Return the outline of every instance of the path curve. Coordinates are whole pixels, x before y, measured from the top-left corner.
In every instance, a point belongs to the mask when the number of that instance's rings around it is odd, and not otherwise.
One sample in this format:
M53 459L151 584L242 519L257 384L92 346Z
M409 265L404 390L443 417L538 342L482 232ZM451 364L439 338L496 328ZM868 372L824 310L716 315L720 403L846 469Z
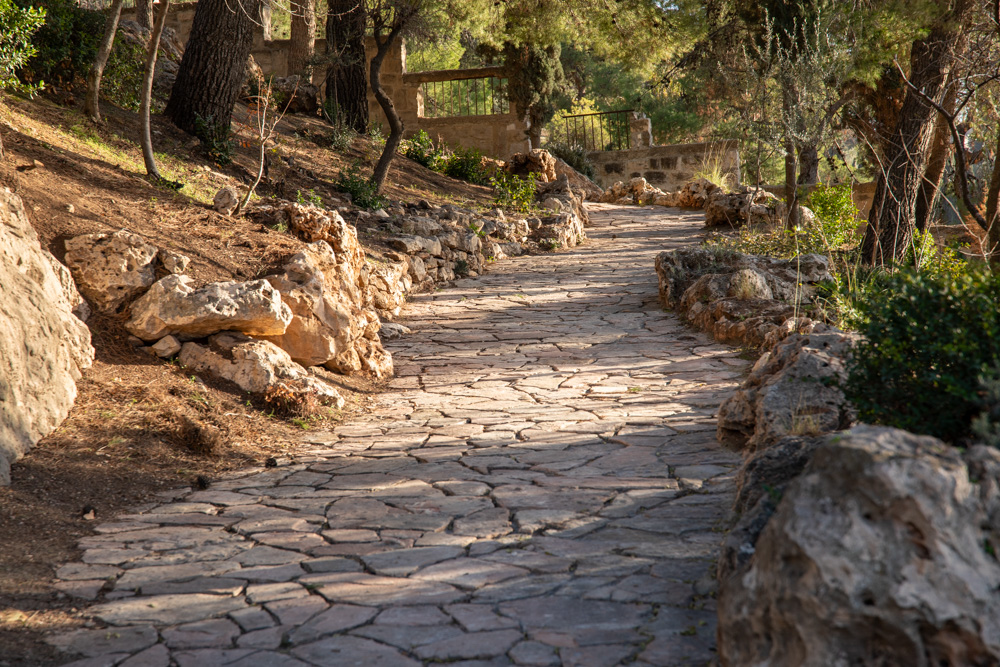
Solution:
M502 262L485 276L412 299L405 315L415 333L392 345L398 376L372 413L325 433L312 433L292 463L213 483L208 490L168 493L163 503L97 527L98 534L82 540L83 560L60 568L60 588L85 595L105 586L103 598L88 611L110 629L86 629L59 636L54 642L87 656L79 665L284 667L312 665L416 666L440 661L461 665L587 666L704 664L713 657L715 612L708 573L729 509L737 457L717 446L713 414L746 369L735 351L687 328L658 305L654 257L661 249L696 242L703 216L671 210L594 205L588 244L574 250Z

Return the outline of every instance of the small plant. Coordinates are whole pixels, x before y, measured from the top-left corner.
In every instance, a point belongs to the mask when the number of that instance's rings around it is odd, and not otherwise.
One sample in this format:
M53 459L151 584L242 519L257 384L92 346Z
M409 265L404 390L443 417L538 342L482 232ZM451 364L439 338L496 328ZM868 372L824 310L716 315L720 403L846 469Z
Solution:
M204 117L196 114L194 126L195 136L201 141L203 149L209 159L221 166L229 165L233 160L235 144L231 137L231 125L224 121L216 122L212 116Z
M488 183L488 175L483 163L483 156L480 150L472 147L464 149L460 148L456 149L445 159L442 170L446 175L475 184L483 185Z
M297 203L304 205L310 204L322 208L323 206L323 201L321 197L315 193L314 189L310 189L304 193L300 190L296 190L296 199Z
M386 197L378 193L377 186L369 179L362 175L360 163L354 162L352 166L338 175L335 185L338 189L351 195L353 204L359 207L369 209L378 209L384 207L388 201Z
M431 138L425 130L420 130L411 138L402 142L401 147L401 153L406 157L415 161L423 166L436 171L442 170L442 161L443 151L439 148L435 147Z
M453 270L455 274L461 277L468 277L470 269L469 265L467 261L463 259L459 259L455 262Z
M278 383L268 388L263 399L271 407L271 414L283 419L293 421L297 419L311 421L320 413L321 403L318 396L314 390L294 391L284 383Z
M848 396L858 408L861 419L935 436L953 443L961 443L972 434L973 421L983 410L981 378L990 376L992 370L1000 366L1000 276L991 274L986 267L970 267L966 272L955 274L936 274L906 270L888 278L886 291L863 303L867 323L860 331L865 337L855 348L845 389Z
M570 146L564 143L557 142L546 145L546 148L551 154L561 159L578 172L590 179L595 178L595 169L593 164L588 157L586 149L581 146Z
M372 121L369 125L367 134L372 146L378 150L382 150L384 147L387 140L387 136L381 123L380 122Z
M544 250L549 251L553 251L561 247L561 243L555 239L548 238L539 240L539 246Z
M496 204L503 208L508 208L523 212L528 212L534 203L535 195L535 177L533 173L523 176L514 175L501 172L490 178L490 183L494 190L494 199Z

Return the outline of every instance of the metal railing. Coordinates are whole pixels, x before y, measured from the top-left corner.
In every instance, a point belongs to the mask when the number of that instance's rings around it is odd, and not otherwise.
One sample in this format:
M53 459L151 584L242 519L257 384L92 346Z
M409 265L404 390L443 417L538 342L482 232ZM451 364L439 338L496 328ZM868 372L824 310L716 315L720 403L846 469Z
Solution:
M627 150L631 148L631 121L633 110L621 110L564 116L567 143L572 147L578 147L592 151Z
M511 110L507 90L507 79L499 77L482 77L478 78L438 81L425 81L420 84L423 98L423 117L430 118L507 114Z

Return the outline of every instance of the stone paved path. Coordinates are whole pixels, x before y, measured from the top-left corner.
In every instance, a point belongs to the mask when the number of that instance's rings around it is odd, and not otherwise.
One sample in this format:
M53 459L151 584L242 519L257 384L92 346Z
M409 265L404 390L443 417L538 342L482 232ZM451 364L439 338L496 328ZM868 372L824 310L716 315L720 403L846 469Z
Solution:
M503 262L489 275L412 300L407 323L417 331L393 347L398 376L374 413L325 433L313 433L293 463L214 483L208 490L176 492L162 503L98 527L98 535L84 539L82 561L59 569L62 589L88 595L105 585L104 599L89 612L109 627L60 635L54 642L90 657L76 664L160 667L343 665L403 666L445 662L455 665L583 666L704 664L712 659L715 621L708 574L730 503L736 457L715 444L713 413L746 367L734 352L685 327L658 306L653 258L658 250L694 241L702 216L597 206L589 244L573 251Z

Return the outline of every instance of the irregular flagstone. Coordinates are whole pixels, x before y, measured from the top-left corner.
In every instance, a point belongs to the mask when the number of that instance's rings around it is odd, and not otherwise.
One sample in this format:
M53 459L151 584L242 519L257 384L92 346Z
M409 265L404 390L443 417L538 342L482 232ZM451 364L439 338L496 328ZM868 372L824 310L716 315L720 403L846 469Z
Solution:
M106 665L270 667L448 664L465 667L632 664L666 666L708 663L714 656L714 600L699 595L693 582L705 581L727 517L738 458L715 442L714 412L748 365L731 350L690 329L660 310L653 257L664 248L697 241L702 219L696 214L594 205L589 244L564 252L495 263L487 275L412 298L406 307L412 333L390 343L398 375L366 414L322 432L311 432L275 466L226 476L201 491L183 489L157 494L158 502L104 524L80 542L83 557L57 570L58 589L99 600L85 612L116 627L53 636L58 646L90 641L84 660Z

